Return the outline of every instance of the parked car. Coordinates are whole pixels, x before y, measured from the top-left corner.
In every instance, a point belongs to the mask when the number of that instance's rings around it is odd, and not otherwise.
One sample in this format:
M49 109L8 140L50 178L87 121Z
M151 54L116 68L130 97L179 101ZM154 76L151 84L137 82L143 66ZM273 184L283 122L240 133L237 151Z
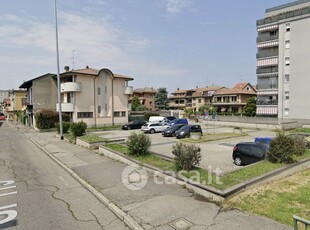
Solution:
M262 160L266 157L265 156L269 149L269 145L263 143L257 142L240 142L242 143L238 143L234 146L233 151L232 157L234 161L234 163L238 166L254 163Z
M181 139L181 138L190 137L190 134L193 132L197 132L201 133L202 136L202 130L200 125L186 125L184 126L176 132L176 138Z
M0 111L0 121L5 121L6 120L6 116L2 113Z
M165 129L169 127L169 125L165 125L165 124L159 122L157 123L152 123L148 122L141 127L141 131L143 131L145 133L150 133L152 134L156 132L161 132L165 130Z
M171 126L163 131L162 130L162 135L165 137L171 137L176 135L176 131L177 131L184 126L186 125L184 124L175 124Z
M167 116L166 119L168 119L170 121L175 120L177 118L173 116Z
M171 126L172 125L177 124L181 124L188 125L188 120L186 118L183 118L179 119L175 119L170 121Z
M122 126L123 131L124 130L137 129L141 129L141 128L146 122L142 120L135 120L131 122L129 122L129 123Z
M160 116L150 116L149 119L149 121L147 122L152 123L159 123L170 124L170 122L166 117Z

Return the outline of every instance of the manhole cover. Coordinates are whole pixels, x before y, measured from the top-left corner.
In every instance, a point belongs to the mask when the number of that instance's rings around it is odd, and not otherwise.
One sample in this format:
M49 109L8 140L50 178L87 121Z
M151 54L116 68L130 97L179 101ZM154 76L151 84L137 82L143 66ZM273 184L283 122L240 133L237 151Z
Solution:
M184 230L188 229L192 226L193 226L190 222L182 218L179 219L171 223L170 226L177 230Z

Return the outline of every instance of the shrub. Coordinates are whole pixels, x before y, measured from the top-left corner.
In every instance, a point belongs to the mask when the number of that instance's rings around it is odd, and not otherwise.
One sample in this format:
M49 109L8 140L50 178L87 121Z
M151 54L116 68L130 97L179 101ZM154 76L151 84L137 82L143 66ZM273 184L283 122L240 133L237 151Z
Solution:
M182 143L178 143L172 146L172 152L175 156L174 160L175 160L176 169L179 171L182 170L191 170L194 166L199 165L199 164L201 160L201 156L200 151L201 151L200 147L198 147L194 145L187 145Z
M275 163L289 163L293 162L293 157L295 150L294 140L291 138L285 135L285 133L281 131L277 131L277 135L276 138L272 139L270 143L270 147L268 152L267 154L267 158L270 162Z
M72 123L71 127L71 131L74 136L74 137L81 136L84 134L85 134L86 128L87 128L87 124L85 122L81 121L80 122L74 123Z
M307 144L305 138L301 136L295 136L291 139L293 139L294 145L294 153L296 156L300 156L304 155L304 154L306 150Z
M127 141L128 150L129 154L133 155L142 156L149 154L149 152L148 151L151 145L151 141L150 137L142 133L139 134L132 132Z
M62 123L63 127L63 134L68 133L69 130L71 126L71 122L64 122ZM60 123L56 123L57 132L60 133Z
M57 122L59 122L59 113L55 111L48 109L42 109L44 110L40 110L35 113L36 125L36 127L40 129L44 129L55 128ZM62 117L63 121L68 122L70 121L70 116L66 114L62 114Z

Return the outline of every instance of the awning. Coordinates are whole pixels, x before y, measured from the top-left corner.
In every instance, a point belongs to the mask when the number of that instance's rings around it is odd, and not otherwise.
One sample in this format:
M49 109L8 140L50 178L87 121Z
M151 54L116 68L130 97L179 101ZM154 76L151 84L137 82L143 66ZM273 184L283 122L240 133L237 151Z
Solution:
M276 107L257 107L256 112L257 115L274 115L278 114L278 108Z
M257 91L257 95L278 95L278 90L267 90L265 91Z

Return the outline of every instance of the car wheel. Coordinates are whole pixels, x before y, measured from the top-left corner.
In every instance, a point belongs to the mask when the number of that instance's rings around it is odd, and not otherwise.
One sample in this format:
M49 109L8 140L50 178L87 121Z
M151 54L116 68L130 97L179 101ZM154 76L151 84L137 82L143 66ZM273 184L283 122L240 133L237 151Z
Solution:
M171 136L174 137L177 135L174 133L172 133Z
M186 138L190 138L190 134L188 134L187 133Z
M236 157L234 160L234 162L237 166L241 166L242 165L242 161L240 157Z
M155 132L154 128L153 130L152 128L150 131L151 134L154 134Z
M127 130L130 130L132 128L128 127L127 126Z

